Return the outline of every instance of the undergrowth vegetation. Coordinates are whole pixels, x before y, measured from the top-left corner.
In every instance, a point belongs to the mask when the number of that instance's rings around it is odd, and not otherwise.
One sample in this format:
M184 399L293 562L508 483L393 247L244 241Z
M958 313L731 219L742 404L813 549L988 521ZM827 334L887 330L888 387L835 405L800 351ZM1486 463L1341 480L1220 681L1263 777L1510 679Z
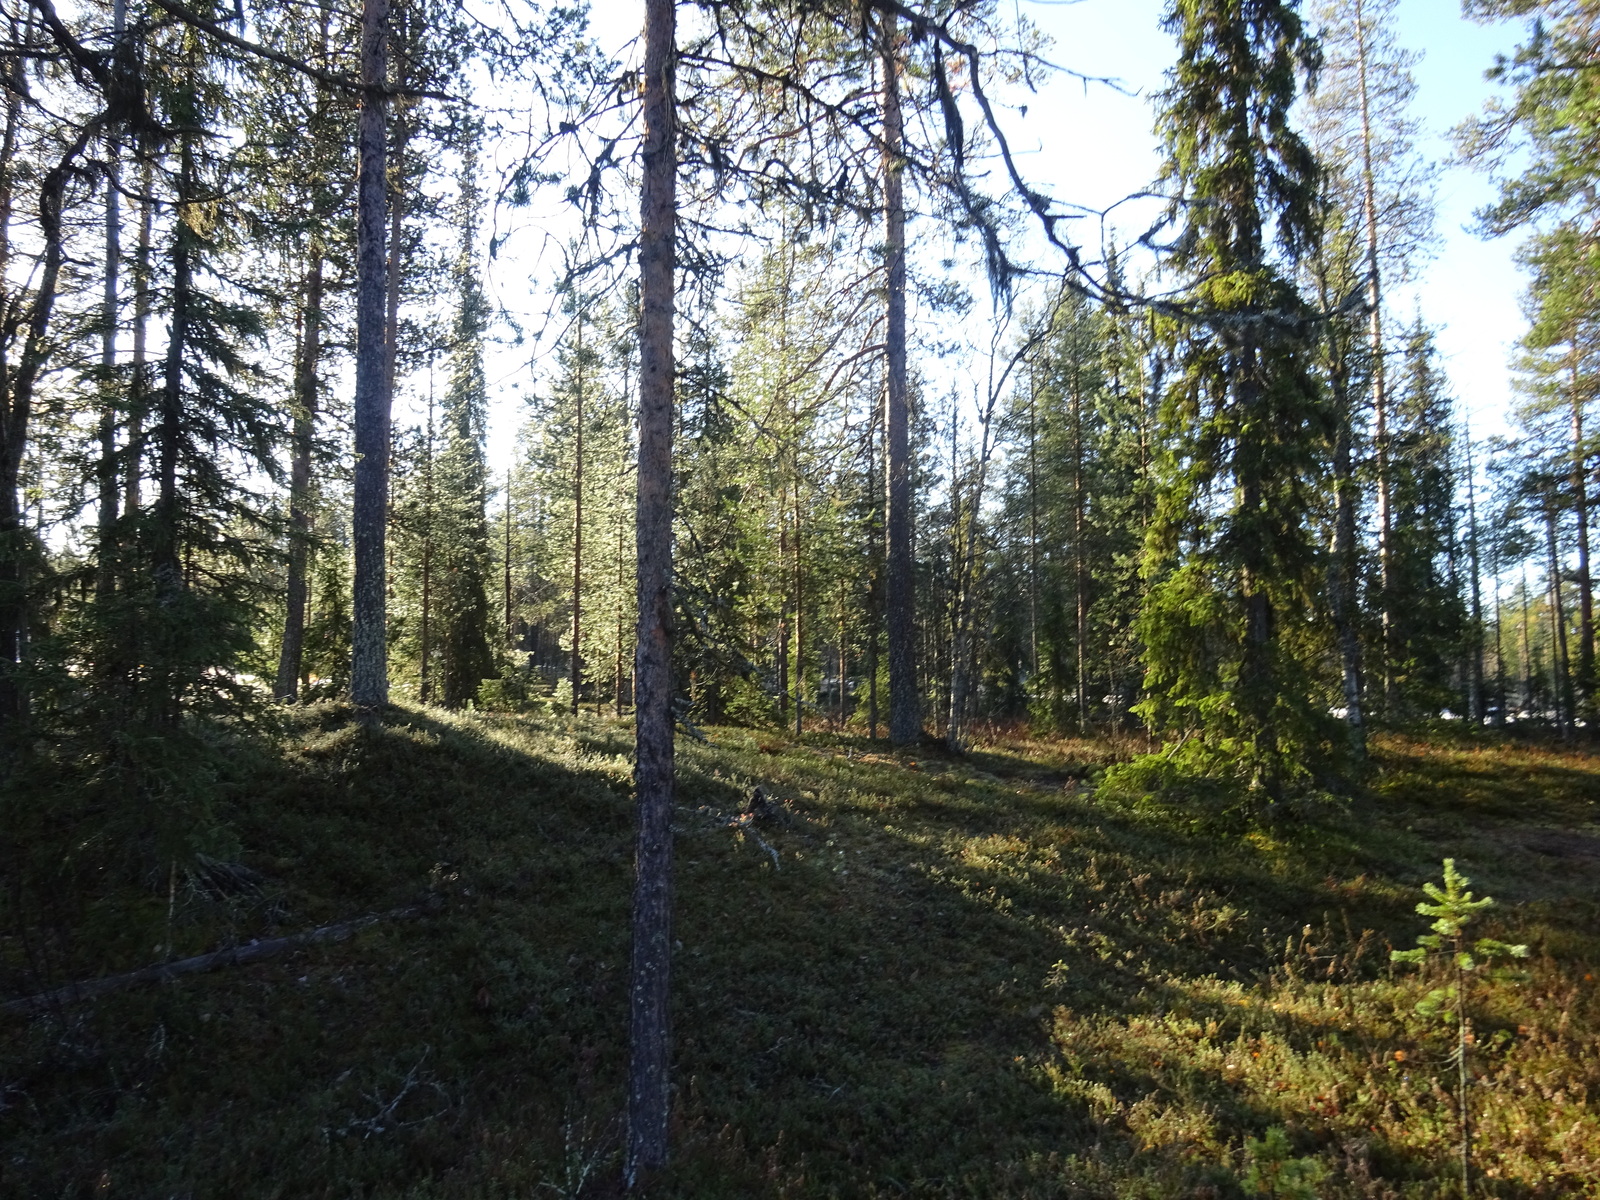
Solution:
M1415 906L1447 855L1498 901L1472 932L1531 948L1517 981L1478 980L1471 995L1472 1159L1481 1196L1558 1197L1600 1194L1600 1003L1597 999L1600 762L1587 754L1471 739L1385 741L1365 794L1255 823L1217 822L1097 786L1103 771L1138 747L996 738L959 760L932 749L896 756L863 739L715 728L681 743L675 980L676 1157L650 1194L666 1197L850 1196L1163 1197L1442 1197L1460 1195L1459 1029L1418 1011L1443 969L1390 964L1428 928ZM273 738L217 747L212 813L227 837L170 872L62 873L60 897L12 887L4 900L3 984L8 997L383 911L408 913L279 958L0 1018L0 1194L21 1196L470 1197L610 1194L621 1132L631 840L629 727L616 721L399 709L376 730L330 705L296 712ZM754 821L737 819L756 787L769 802Z

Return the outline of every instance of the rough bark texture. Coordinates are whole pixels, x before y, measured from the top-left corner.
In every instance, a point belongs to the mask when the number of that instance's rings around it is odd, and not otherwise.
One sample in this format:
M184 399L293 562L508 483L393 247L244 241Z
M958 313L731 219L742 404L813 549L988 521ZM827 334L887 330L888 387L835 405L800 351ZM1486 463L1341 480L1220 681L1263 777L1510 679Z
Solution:
M909 450L905 290L906 279L902 141L903 131L898 79L900 70L895 18L882 17L882 49L884 141L882 150L885 220L887 313L886 464L886 623L889 675L889 735L893 744L906 745L920 737L922 725L915 675L913 571Z
M674 290L676 215L675 70L675 14L673 0L647 0L644 62L640 261L640 375L636 529L638 615L635 683L637 833L630 972L630 1051L625 1178L630 1190L666 1162L668 1140L670 1039L669 1010L672 897L672 815L674 800L674 726L672 710L672 457L674 370Z
M296 407L294 418L290 487L290 533L285 623L275 693L280 700L292 701L297 698L302 667L308 588L308 569L311 520L309 511L311 458L317 409L321 338L323 285L323 260L319 247L313 247L306 278L301 337L295 383Z
M354 556L351 699L360 709L375 710L387 702L385 541L387 513L390 405L391 394L387 358L386 166L385 93L389 0L363 0L361 66L364 87L358 132L360 165L357 224L357 307L352 530Z

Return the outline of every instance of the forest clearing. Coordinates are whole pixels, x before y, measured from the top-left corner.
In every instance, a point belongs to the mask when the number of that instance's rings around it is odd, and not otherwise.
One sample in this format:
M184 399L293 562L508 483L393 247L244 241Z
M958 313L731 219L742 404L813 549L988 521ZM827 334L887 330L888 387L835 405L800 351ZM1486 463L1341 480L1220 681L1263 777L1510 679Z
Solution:
M860 737L718 728L680 747L672 1162L651 1196L1440 1197L1459 1195L1459 1128L1447 1027L1414 1011L1437 977L1390 964L1428 924L1412 910L1446 855L1498 902L1480 930L1532 948L1516 976L1471 985L1473 1156L1483 1196L1591 1196L1600 1172L1600 1003L1596 873L1600 871L1600 762L1591 754L1482 737L1382 738L1372 788L1348 803L1268 824L1104 794L1100 778L1130 745L994 736L957 759L933 745L899 753ZM144 966L164 946L173 958L409 906L417 914L261 962L56 1005L32 1020L5 1013L0 1190L14 1196L608 1196L617 1184L626 1058L631 729L613 718L487 715L403 707L379 730L353 722L347 706L296 709L273 742L225 745L218 816L239 832L241 874L185 874L170 903L136 887L56 910L40 945L6 945L7 992ZM767 799L747 826L737 820L757 787Z
M27 1197L727 1196L1536 1198L1598 1194L1600 673L1591 554L1600 469L1600 3L1575 0L0 0L0 1194Z

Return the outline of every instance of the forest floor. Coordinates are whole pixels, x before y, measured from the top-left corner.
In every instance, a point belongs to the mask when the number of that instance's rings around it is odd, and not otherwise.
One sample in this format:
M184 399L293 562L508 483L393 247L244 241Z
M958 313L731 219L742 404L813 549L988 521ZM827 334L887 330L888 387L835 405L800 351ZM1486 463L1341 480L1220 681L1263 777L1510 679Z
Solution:
M1413 907L1447 855L1499 902L1481 931L1532 947L1520 974L1471 987L1472 1160L1483 1196L1600 1196L1600 756L1484 737L1380 738L1372 786L1351 802L1239 825L1101 794L1094 781L1123 751L1107 742L996 740L957 760L932 749L901 755L859 738L712 728L708 743L681 740L674 1013L674 1162L647 1194L664 1197L1443 1197L1461 1194L1453 1032L1414 1011L1434 981L1388 961L1427 927ZM631 854L630 728L600 717L514 717L401 708L377 731L326 705L297 712L274 742L231 746L219 793L242 871L217 865L63 910L51 933L20 936L13 911L0 949L8 995L401 908L415 913L274 958L0 1018L0 1195L23 1197L515 1197L612 1195L620 1150ZM756 786L776 808L749 828L733 821Z

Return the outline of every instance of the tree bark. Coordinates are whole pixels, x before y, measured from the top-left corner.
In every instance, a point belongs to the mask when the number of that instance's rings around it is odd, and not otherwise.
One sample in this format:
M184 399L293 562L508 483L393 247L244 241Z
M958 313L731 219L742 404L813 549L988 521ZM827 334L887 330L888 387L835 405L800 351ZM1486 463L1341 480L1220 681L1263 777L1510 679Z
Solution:
M154 202L154 158L147 154L143 159L140 177L140 219L133 274L134 294L134 314L132 334L130 391L128 404L123 486L122 512L129 517L136 515L142 506L141 488L144 428L149 388L148 371L148 335L152 304L150 267L153 239Z
M674 757L672 650L672 583L675 239L676 235L675 0L646 0L643 99L640 261L640 369L636 528L638 614L635 683L637 833L630 969L630 1053L624 1179L631 1190L667 1161L670 1100L670 1011Z
M1363 207L1365 225L1369 332L1374 412L1374 446L1377 481L1376 514L1379 554L1380 655L1385 713L1392 715L1394 696L1393 658L1392 533L1392 507L1389 464L1388 402L1382 324L1382 297L1379 264L1379 239L1367 64L1367 45L1362 0L1355 0L1355 22L1361 119Z
M66 185L75 161L86 147L90 132L86 126L71 143L55 167L46 172L40 183L38 225L42 248L37 285L26 314L22 348L15 368L6 373L0 365L4 385L0 392L0 734L19 726L27 714L26 693L21 676L29 629L25 562L33 550L34 536L26 527L20 485L36 385L49 356L48 334L65 257L62 214ZM5 241L5 258L9 260L9 213L0 225Z
M1469 593L1471 609L1471 621L1468 633L1467 706L1469 719L1475 724L1481 724L1483 715L1483 632L1479 543L1475 498L1475 474L1470 431L1463 430L1463 437L1467 471L1468 526L1468 564L1471 575Z
M1583 397L1578 369L1577 334L1574 330L1570 390L1572 448L1571 481L1576 529L1576 578L1580 618L1577 681L1582 715L1591 726L1596 716L1595 679L1595 642L1592 585L1589 551L1589 514L1587 476L1585 466Z
M1084 541L1087 522L1084 470L1084 431L1081 386L1081 348L1075 335L1072 347L1072 365L1073 377L1070 397L1073 445L1073 486L1074 500L1073 523L1073 562L1074 566L1076 695L1078 711L1078 730L1080 735L1086 734L1088 726L1087 670L1087 654L1089 583Z
M868 612L867 670L868 684L869 737L873 740L878 738L879 716L878 677L879 670L878 653L881 621L880 602L882 571L878 541L877 484L875 459L878 428L875 410L868 423L867 438L867 490L870 508L868 518L868 550L869 572L867 604Z
M113 135L108 133L104 227L104 274L101 308L101 351L100 374L101 407L98 429L100 457L96 467L98 499L97 526L97 590L102 597L110 597L116 584L115 545L119 495L116 458L117 403L115 374L121 246L120 181L120 148ZM125 5L119 0L114 6L113 33L120 38L125 18Z
M886 412L886 617L889 669L889 734L893 745L912 744L922 733L921 707L916 682L914 636L914 571L912 544L905 289L906 285L905 219L903 192L903 122L898 82L901 69L895 16L881 16L882 101L884 132L881 152L884 192L887 313L886 346L887 369Z
M431 575L434 523L436 515L434 481L434 401L430 383L424 463L424 517L421 559L421 608L419 654L419 699L426 705L432 698L431 658L432 650L431 626L432 608Z
M1330 372L1337 419L1333 459L1335 514L1331 563L1329 567L1330 607L1339 649L1342 685L1346 710L1345 720L1352 752L1361 760L1367 753L1363 706L1360 642L1356 620L1356 601L1358 572L1356 526L1357 494L1352 461L1352 421L1346 363L1340 360Z
M290 532L285 623L275 690L277 699L291 702L297 699L302 668L308 589L308 574L310 531L311 460L318 401L323 293L323 258L320 245L313 241L306 275L302 327L295 384L295 404L290 481Z
M1560 566L1556 534L1557 511L1554 495L1546 498L1545 515L1548 566L1549 610L1552 639L1552 683L1558 730L1563 738L1570 737L1572 728L1572 711L1566 618L1561 585Z
M512 497L513 475L512 470L508 465L507 474L503 539L504 543L503 566L503 642L508 650L515 646L513 624L512 579L512 536L513 520Z
M583 485L584 452L583 441L584 407L583 402L583 315L580 307L577 314L576 379L574 428L575 432L574 476L572 610L572 641L570 667L571 713L578 714L581 688L581 627Z
M361 35L362 104L358 130L360 166L357 223L357 290L352 535L354 554L351 699L358 709L372 715L388 702L388 681L386 643L386 543L391 391L388 363L386 228L386 86L389 0L363 0Z
M795 735L798 741L803 735L804 635L803 608L803 577L800 498L799 494L800 482L797 470L793 498L794 542L794 669Z

